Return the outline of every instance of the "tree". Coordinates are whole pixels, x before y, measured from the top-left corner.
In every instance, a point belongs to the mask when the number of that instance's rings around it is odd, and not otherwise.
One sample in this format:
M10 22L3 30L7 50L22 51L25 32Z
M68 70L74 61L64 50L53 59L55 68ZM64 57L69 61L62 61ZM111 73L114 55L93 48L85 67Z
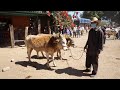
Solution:
M101 18L103 16L103 12L101 11L84 11L82 17L85 18L92 19L94 17Z
M111 21L115 22L120 25L120 11L103 11L105 17L106 15L106 18L111 19Z
M57 25L70 26L72 22L72 18L69 14L68 16L68 11L51 11L52 14L56 22L56 26Z

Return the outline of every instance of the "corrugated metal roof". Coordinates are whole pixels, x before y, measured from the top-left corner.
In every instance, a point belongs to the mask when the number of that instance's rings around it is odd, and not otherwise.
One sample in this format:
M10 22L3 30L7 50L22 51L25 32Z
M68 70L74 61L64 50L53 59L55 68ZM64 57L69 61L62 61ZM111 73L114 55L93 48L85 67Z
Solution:
M23 16L37 16L46 15L47 14L46 11L0 11L0 15L10 15Z
M91 23L91 20L86 18L79 18L74 21L79 21L81 23Z

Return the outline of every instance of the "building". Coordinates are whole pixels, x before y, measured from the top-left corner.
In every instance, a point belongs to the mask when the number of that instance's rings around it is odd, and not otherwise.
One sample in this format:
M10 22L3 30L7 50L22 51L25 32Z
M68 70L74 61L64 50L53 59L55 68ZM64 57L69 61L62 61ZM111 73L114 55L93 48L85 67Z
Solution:
M78 18L74 20L74 22L77 26L82 25L86 26L84 25L90 25L91 21L90 19L84 18Z
M51 31L49 30L52 30L48 27L53 26L54 26L53 23L50 22L53 22L53 17L52 15L48 16L46 12L47 11L0 11L0 45L4 45L4 43L7 43L7 45L11 43L11 46L14 47L15 41L25 40L25 27L28 27L28 33L26 34L31 34L35 35L39 33L50 33ZM13 31L11 34L10 30L11 32L10 28L10 25L14 26L13 27ZM14 39L13 40L13 41L10 40ZM12 35L14 36L11 36Z

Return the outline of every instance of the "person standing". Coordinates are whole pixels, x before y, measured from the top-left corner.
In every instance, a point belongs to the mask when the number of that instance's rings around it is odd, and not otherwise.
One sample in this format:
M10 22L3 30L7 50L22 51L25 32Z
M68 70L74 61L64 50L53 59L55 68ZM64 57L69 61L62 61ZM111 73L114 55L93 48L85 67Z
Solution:
M103 25L102 30L104 34L104 41L103 41L105 45L106 37L106 26L104 26Z
M118 31L118 39L120 39L120 28Z
M92 73L90 76L92 77L96 75L98 70L98 60L100 52L103 50L103 39L104 41L103 36L103 31L98 27L99 23L99 20L95 17L93 17L93 20L91 22L91 28L88 34L88 39L84 48L84 52L86 49L86 64L85 62L86 69L82 71L85 72L91 72L91 64L93 68Z
M78 26L76 31L77 35L77 38L81 37L80 36L80 27Z
M76 37L77 25L73 28L73 39L75 37L76 39Z
M83 34L85 29L83 25L81 27L81 37Z

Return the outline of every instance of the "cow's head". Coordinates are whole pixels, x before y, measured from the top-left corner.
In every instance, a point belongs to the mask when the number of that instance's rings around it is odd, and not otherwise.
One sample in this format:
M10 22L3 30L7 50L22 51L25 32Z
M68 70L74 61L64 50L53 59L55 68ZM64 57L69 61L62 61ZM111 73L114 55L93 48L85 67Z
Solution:
M63 35L59 34L53 34L54 39L54 43L56 43L59 49L67 50L68 49L67 46L67 41L65 37Z
M75 44L72 38L68 37L66 38L67 42L67 46L69 47L72 46L70 47L75 47Z

